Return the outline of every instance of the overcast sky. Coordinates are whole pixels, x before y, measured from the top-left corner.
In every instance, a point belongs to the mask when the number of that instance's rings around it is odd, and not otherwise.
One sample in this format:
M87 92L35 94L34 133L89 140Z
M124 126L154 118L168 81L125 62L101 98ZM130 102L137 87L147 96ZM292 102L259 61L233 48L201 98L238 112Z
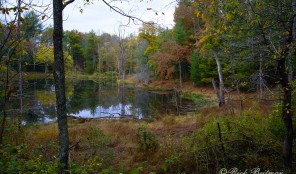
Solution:
M128 24L129 19L123 16L112 10L101 0L89 0L93 3L89 5L84 5L84 0L76 0L64 9L64 30L77 30L81 32L87 32L94 30L97 34L105 32L112 34L118 34L119 26ZM165 28L172 28L174 24L173 20L174 16L174 12L176 4L176 0L105 0L108 2L113 2L109 4L121 10L125 13L131 16L137 17L146 22L150 22L152 21ZM37 4L37 6L31 5L37 12L42 11L48 6L47 15L52 17L42 22L46 26L53 24L52 15L52 0L25 0L22 2L32 4ZM125 29L125 35L133 33L137 34L138 30L142 23L140 21L136 21L139 25L135 25L132 21ZM18 0L2 0L4 7L9 7L16 6ZM0 15L0 21L7 21L15 19L15 13L10 13L10 15ZM39 8L39 6L43 6L43 8ZM81 8L83 11L81 14Z
M128 23L128 18L124 17L116 12L112 10L105 4L99 0L94 0L93 4L84 6L81 0L76 0L75 2L67 6L64 10L64 30L70 30L75 29L82 32L88 32L92 30L98 33L106 32L112 34L118 33L118 29L119 25ZM115 6L122 10L126 13L133 16L137 17L145 21L153 21L164 27L172 28L174 24L173 19L176 2L175 0L154 0L150 1L144 0L141 3L140 0L129 0L129 2L124 1L121 3L112 3L112 6ZM125 34L132 33L138 33L138 29L141 25L141 22L138 22L139 25L135 25L131 22L129 26L125 30ZM81 7L83 9L83 13L79 12Z

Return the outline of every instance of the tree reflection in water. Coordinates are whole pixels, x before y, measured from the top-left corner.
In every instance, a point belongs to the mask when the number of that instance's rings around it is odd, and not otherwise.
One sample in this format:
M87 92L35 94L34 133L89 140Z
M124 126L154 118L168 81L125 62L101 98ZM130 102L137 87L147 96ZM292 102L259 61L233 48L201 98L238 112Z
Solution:
M88 118L111 117L111 118L124 116L127 117L131 117L141 119L153 119L160 115L169 114L177 114L178 109L176 109L176 105L174 93L166 92L158 93L139 89L134 87L126 86L123 89L122 86L116 86L112 83L108 84L102 84L89 80L78 80L74 81L66 81L67 111L68 115L77 117ZM23 112L25 113L23 122L24 124L31 123L55 121L55 96L53 82L52 80L36 80L32 81L29 81L27 87L24 87L24 107ZM10 115L13 116L13 113L18 109L17 98L13 98L10 102ZM192 101L183 99L179 99L180 103L194 106Z

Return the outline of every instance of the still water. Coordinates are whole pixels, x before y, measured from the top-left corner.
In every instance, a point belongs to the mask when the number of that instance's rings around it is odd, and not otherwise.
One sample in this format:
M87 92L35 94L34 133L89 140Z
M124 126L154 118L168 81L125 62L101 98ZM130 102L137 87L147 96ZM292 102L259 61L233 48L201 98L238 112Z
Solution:
M78 80L74 81L66 81L67 115L76 117L89 118L108 118L131 117L139 119L154 119L166 114L176 114L174 115L184 114L193 111L197 108L193 102L189 100L181 98L176 93L168 91L164 92L150 91L143 90L139 88L128 86L123 90L122 86L115 83L110 83L104 84L90 80ZM23 124L41 122L45 123L56 120L55 111L55 96L53 80L33 80L25 83L23 93ZM9 103L9 115L12 116L19 112L20 105L19 104L20 99L15 96Z

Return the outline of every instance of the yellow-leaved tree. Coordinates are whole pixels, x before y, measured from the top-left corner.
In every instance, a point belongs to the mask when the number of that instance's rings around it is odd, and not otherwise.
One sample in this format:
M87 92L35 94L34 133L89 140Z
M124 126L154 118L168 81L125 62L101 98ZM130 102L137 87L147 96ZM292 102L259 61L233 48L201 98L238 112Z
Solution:
M39 63L43 63L45 67L45 73L49 72L48 71L48 66L52 66L54 62L54 51L52 46L47 46L42 44L39 48L36 53L36 62ZM64 51L65 65L66 69L71 69L73 62L71 55L66 51Z
M39 63L44 63L45 69L44 73L45 72L46 74L48 71L48 66L53 64L54 62L54 60L53 47L51 46L48 47L44 45L41 45L37 51L36 54L36 62Z

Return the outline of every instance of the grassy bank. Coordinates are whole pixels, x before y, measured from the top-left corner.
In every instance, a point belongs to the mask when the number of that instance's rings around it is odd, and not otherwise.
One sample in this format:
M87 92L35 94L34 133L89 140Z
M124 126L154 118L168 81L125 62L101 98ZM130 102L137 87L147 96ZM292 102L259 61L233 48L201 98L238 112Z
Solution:
M92 75L80 73L72 73L70 72L66 74L66 78L70 79L74 79L89 80L93 80L110 81L115 81L119 78L120 78L118 73L114 72L95 73L92 74Z
M106 80L117 80L119 76L119 74L114 72L115 73L110 72L100 73L95 73L91 75L79 72L76 73L72 72L66 72L66 79L71 79L88 80L99 80L97 79ZM29 73L25 72L27 73L23 73L23 78L26 79L40 79L53 78L53 74L51 73L37 73L33 72Z
M142 120L122 119L123 120L111 119L103 120L69 119L70 155L71 173L78 173L193 173L215 173L224 167L228 168L237 167L241 170L259 167L264 170L277 171L281 170L281 161L282 141L284 128L278 111L278 107L255 102L248 102L241 117L237 115L238 111L235 105L218 108L214 106L205 107L196 115L188 117L165 116L161 119L153 122L146 122ZM50 123L43 125L37 125L23 128L21 137L15 126L9 126L10 130L6 132L6 143L11 145L1 147L1 167L0 171L16 173L23 173L35 171L39 173L50 173L56 171L57 141L57 123ZM20 145L15 144L17 138Z
M51 73L29 73L25 72L27 73L23 73L23 79L28 80L44 79L53 79L53 74Z

